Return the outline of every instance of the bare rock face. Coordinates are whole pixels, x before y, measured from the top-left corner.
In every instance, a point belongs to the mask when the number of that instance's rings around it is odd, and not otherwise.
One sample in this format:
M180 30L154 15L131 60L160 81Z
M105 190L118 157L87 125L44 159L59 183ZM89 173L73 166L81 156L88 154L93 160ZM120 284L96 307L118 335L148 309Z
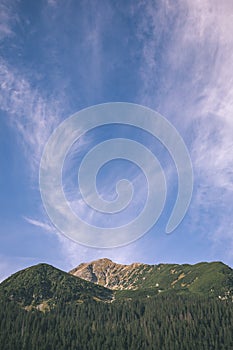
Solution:
M92 282L106 287L112 289L116 289L120 290L125 289L137 289L136 282L139 276L146 267L148 270L148 265L140 263L134 263L130 265L117 264L106 258L104 258L88 263L83 263L69 272L73 275Z

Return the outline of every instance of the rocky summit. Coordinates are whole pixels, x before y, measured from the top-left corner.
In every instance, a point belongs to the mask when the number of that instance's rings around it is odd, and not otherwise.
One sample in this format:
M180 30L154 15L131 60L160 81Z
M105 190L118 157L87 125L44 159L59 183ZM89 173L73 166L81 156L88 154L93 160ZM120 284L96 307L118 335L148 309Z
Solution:
M88 263L82 263L77 267L71 270L70 273L71 274L86 280L103 286L114 290L131 289L137 289L137 282L142 274L151 270L152 266L141 263L134 263L130 265L118 264L106 258L104 258Z

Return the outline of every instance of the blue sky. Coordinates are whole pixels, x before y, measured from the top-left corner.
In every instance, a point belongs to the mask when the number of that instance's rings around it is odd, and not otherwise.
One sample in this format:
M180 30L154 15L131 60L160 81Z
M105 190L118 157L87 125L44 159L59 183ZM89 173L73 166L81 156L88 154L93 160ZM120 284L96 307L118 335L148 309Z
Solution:
M154 264L162 262L193 263L200 261L220 260L233 267L233 224L232 220L233 162L233 4L231 0L215 1L208 0L121 1L78 1L44 0L38 1L0 0L0 149L0 280L23 267L44 261L67 271L82 262L106 256L119 263L129 263L137 261ZM76 174L81 155L102 140L114 137L128 137L142 143L156 154L165 170L168 186L167 201L163 212L157 224L139 240L126 246L112 249L94 249L77 244L60 234L51 223L43 207L39 189L39 168L41 156L46 142L54 129L64 120L81 109L97 104L118 101L140 104L158 111L172 123L185 141L193 164L194 180L193 196L188 212L179 227L170 235L165 235L164 230L177 191L177 178L175 167L164 148L149 135L126 127L102 127L89 133L76 143L67 159L63 176L64 186L75 210L79 211L86 219L93 220L93 214L83 206L78 195L76 200ZM114 182L123 174L132 180L137 179L135 190L140 189L131 208L122 218L123 222L139 210L145 201L145 180L136 167L124 161L115 161L103 170L96 182L105 197L114 198Z

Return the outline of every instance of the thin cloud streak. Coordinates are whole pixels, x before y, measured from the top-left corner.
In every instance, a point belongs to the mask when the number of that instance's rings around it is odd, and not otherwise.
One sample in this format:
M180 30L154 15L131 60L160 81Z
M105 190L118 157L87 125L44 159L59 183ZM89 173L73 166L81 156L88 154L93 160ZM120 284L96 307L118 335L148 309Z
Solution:
M32 225L40 228L47 232L52 233L57 233L57 231L55 227L48 223L43 222L39 220L33 219L28 217L24 217L24 218L28 223Z

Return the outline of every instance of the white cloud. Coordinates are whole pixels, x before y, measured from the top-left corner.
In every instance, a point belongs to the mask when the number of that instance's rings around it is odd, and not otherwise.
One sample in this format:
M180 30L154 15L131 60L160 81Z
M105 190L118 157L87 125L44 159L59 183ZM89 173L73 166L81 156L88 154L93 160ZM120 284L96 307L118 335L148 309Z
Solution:
M228 195L233 189L233 121L232 117L233 111L233 77L231 73L233 70L233 40L232 36L233 26L233 5L231 1L215 2L207 0L203 2L189 1L189 14L188 18L193 18L193 21L188 21L184 29L186 40L183 40L183 47L181 47L181 51L185 52L185 47L192 49L195 47L194 53L198 59L194 66L195 76L201 79L202 83L199 87L199 93L196 98L202 97L200 101L192 106L193 111L196 110L193 121L198 123L198 127L192 147L192 155L197 174L200 176L200 181L211 190L211 187L220 189L226 191L226 200ZM208 64L210 69L206 69Z
M49 136L54 128L58 123L59 119L58 115L59 111L59 102L48 98L44 98L38 90L31 87L30 82L15 69L2 59L0 61L0 74L1 78L0 95L0 105L2 110L7 113L7 117L9 122L17 131L20 140L28 157L29 163L33 171L38 171L38 166L43 149L44 146Z
M217 236L225 240L233 239L232 235L226 239L225 232L229 230L228 218L230 214L228 208L232 208L233 176L233 74L233 4L231 0L217 1L206 0L202 1L190 0L180 0L175 3L173 1L167 0L157 9L153 1L139 2L139 10L143 6L143 16L137 30L137 35L143 46L143 54L144 60L140 71L142 82L139 98L142 102L158 110L172 121L184 138L189 148L194 167L195 181L198 186L195 191L192 204L196 216L201 215L204 225L213 221L211 215L215 212L220 210L219 217L214 230ZM214 242L214 234L209 238ZM159 81L160 85L156 90L155 87Z
M190 136L195 139L189 145L192 150L192 157L197 169L205 174L212 172L212 180L215 186L225 187L227 189L232 189L232 173L229 169L233 169L233 143L232 139L233 127L233 77L231 73L233 69L233 4L229 1L218 2L207 1L179 1L179 5L182 5L183 12L179 13L178 20L173 23L174 28L166 50L164 58L168 60L170 68L165 74L165 78L171 82L167 89L168 95L161 97L161 108L171 113L167 116L176 123L181 131L186 124L186 132L191 132L190 127L195 127L195 135ZM167 0L161 8L157 18L152 2L148 2L146 6L146 15L140 29L141 34L151 32L150 39L146 40L143 35L145 66L142 73L144 85L141 91L141 97L149 87L146 99L151 103L156 96L153 87L153 74L149 75L149 71L156 73L157 68L156 61L159 49L158 44L159 38L166 29L167 15L177 15L180 9ZM189 68L192 73L185 76L185 68L190 58ZM174 109L173 100L176 100L177 105ZM169 107L170 103L173 109L173 114ZM147 24L150 17L152 24ZM182 119L182 114L187 117ZM167 109L163 106L167 104Z
M2 0L0 4L0 40L3 40L10 37L14 36L14 32L12 29L13 24L18 20L18 16L14 10L14 8L16 4L14 1Z
M55 227L48 223L43 222L39 220L34 219L26 217L23 218L30 224L34 226L39 227L45 231L48 232L52 233L56 233L57 231Z

